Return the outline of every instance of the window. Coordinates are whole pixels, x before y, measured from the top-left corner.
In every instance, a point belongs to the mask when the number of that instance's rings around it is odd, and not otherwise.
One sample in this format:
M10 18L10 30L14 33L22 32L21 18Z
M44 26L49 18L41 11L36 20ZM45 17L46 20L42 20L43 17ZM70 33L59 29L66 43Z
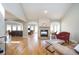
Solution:
M12 21L6 21L6 31L10 30L11 31L23 31L23 24L18 22Z
M7 25L7 31L9 31L10 30L11 32L11 25Z
M30 28L30 25L28 25L28 28Z
M32 31L31 30L35 32L33 33L37 33L38 32L38 28L36 24L29 24L28 27L28 32Z
M52 22L50 30L52 31L50 32L58 32L56 33L60 32L60 22Z
M12 30L15 31L17 30L17 26L15 25L13 25Z
M29 29L34 30L34 26L30 26L32 27Z
M20 31L22 30L22 26L21 25L17 25L17 30Z

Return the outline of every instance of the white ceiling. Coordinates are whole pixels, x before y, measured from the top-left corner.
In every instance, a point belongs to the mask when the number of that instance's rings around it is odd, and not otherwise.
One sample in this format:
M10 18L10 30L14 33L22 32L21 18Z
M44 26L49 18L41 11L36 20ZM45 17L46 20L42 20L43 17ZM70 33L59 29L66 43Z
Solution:
M67 13L67 12L72 5L71 3L20 3L21 8L23 9L23 13L25 13L24 16L25 14L25 18L29 20L29 19L32 20L37 20L43 18L49 18L53 20L56 20L54 19L59 20ZM15 16L10 14L11 13L6 12L6 18L9 19L17 19ZM45 15L44 10L47 10L48 13L46 14Z
M5 11L5 17L7 20L11 20L14 19L12 20L18 19L18 18L9 12Z
M29 19L33 20L31 19L35 20L39 18L46 17L52 19L57 19L58 20L62 18L69 9L70 8L72 4L66 3L23 3L22 5L26 16L28 20ZM48 12L46 15L44 12L44 10L47 10Z
M13 21L22 22L24 21L18 18L14 15L7 11L5 11L5 17L6 21Z

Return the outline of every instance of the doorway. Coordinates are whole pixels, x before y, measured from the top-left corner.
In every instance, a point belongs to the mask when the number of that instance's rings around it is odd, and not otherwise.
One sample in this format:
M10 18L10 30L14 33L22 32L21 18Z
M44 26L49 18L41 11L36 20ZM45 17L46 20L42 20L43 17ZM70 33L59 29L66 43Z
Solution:
M38 23L36 22L29 22L28 25L28 35L32 35L36 37L38 37Z

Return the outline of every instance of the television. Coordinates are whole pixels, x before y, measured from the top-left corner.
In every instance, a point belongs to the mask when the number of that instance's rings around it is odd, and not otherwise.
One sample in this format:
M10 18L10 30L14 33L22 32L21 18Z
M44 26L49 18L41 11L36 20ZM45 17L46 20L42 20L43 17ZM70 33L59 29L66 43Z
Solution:
M40 35L46 37L48 36L48 30L41 30Z

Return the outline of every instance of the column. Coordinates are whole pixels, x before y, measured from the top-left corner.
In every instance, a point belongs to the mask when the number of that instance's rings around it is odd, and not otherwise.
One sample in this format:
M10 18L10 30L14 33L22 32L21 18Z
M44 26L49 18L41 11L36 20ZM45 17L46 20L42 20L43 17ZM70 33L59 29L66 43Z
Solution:
M27 38L28 34L28 26L27 22L23 22L23 38Z

